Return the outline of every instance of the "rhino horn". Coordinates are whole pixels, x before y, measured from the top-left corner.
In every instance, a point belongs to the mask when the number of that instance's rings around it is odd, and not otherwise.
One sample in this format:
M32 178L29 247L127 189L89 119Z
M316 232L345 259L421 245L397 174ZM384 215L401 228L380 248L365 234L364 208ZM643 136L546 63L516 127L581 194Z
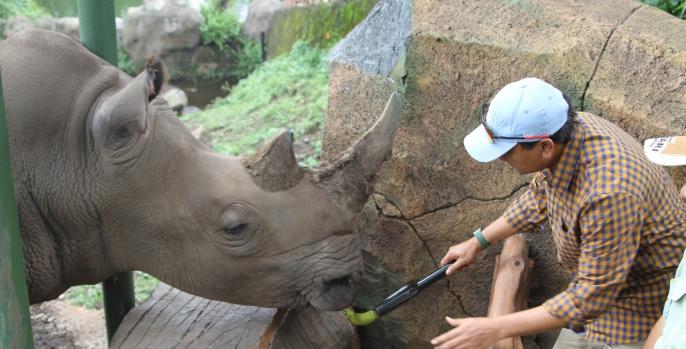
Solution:
M398 93L393 93L390 97L381 116L376 122L355 144L350 147L332 163L324 166L313 171L313 179L317 184L326 188L342 206L354 212L360 212L373 190L373 186L380 166L391 154L393 139L399 122L401 111L401 101Z
M284 130L258 150L253 156L243 159L243 165L253 177L254 182L262 189L268 191L278 191L285 190L294 186L302 179L304 173L298 164L293 149L293 132L290 130Z

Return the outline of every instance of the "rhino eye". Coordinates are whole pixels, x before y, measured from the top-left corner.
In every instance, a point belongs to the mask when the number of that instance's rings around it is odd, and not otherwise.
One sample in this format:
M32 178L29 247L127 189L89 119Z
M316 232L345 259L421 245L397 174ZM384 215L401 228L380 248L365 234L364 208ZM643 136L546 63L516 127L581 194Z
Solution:
M263 239L264 226L265 226L263 217L260 211L247 203L240 202L228 205L223 211L220 218L212 228L213 233L212 235L221 248L229 254L235 256L247 256L256 252L261 246Z
M240 223L232 225L226 226L223 229L224 233L230 237L238 237L240 234L244 232L248 225L247 223Z

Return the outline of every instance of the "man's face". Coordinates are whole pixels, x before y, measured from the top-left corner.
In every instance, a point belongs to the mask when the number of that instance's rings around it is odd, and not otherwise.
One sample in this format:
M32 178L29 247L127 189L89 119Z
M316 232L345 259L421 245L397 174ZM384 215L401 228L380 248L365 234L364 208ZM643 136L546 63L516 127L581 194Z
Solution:
M521 174L527 174L539 171L545 168L546 163L543 158L539 142L534 147L530 149L518 144L509 151L500 157L499 159L507 163L515 169Z

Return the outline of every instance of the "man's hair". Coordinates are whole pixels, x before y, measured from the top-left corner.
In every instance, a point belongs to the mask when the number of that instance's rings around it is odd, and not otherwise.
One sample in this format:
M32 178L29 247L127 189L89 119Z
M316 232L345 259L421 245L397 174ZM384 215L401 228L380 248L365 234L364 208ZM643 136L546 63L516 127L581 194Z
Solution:
M550 136L551 140L555 143L567 143L572 139L572 135L575 129L576 120L577 114L573 109L569 99L564 93L563 95L564 99L569 106L567 114L567 120L560 129ZM538 141L534 142L517 142L523 147L527 149L532 149Z

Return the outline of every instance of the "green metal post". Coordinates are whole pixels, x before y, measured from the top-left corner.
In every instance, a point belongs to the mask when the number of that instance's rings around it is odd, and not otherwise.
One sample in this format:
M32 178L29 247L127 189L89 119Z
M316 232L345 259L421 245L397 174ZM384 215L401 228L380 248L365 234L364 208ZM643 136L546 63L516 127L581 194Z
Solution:
M1 76L0 72L0 348L33 348L33 340L29 309L29 304L21 239L11 169L7 120L6 122Z
M117 67L117 49L115 19L114 0L78 0L79 29L80 39L83 45L100 57Z
M114 0L78 0L78 10L80 33L80 39L84 46L97 55L117 67L117 49L114 4ZM106 318L108 340L111 340L113 336L127 312L135 305L134 289L132 272L122 272L103 282L104 305Z

